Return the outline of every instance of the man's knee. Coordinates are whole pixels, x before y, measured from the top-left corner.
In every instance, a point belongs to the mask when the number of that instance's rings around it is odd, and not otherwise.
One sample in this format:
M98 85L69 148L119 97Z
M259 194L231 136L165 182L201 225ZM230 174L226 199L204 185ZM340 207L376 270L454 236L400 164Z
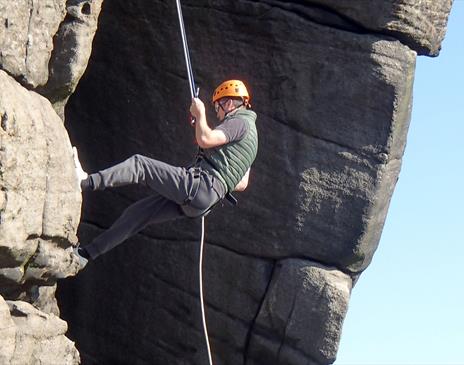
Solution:
M140 154L135 154L130 158L137 162L143 161L145 158L146 157Z
M142 168L146 165L147 157L140 154L135 154L130 158L133 162L134 165L138 168Z

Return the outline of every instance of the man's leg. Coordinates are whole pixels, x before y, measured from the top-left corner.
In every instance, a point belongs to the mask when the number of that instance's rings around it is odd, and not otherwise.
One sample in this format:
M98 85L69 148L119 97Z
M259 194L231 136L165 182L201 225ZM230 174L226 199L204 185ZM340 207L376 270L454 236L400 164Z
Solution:
M135 155L130 158L114 166L90 175L87 179L82 182L83 189L103 190L109 187L114 187L132 184L143 184L149 187L161 195L181 205L188 195L191 187L193 176L187 169L170 165L163 162L140 155Z
M130 205L123 213L113 224L110 228L98 236L88 245L84 246L84 249L89 255L93 259L97 258L98 256L107 252L143 229L148 223L158 223L171 220L178 218L185 217L177 204L159 195L152 195Z

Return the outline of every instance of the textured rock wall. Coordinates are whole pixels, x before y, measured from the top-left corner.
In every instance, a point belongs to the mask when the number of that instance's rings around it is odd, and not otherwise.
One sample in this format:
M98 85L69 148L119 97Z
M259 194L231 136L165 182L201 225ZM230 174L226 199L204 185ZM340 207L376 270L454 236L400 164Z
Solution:
M285 3L284 8L294 10L298 9L297 3L308 3L319 6L321 10L325 10L339 17L352 24L352 29L360 29L367 33L377 33L381 35L391 35L421 55L435 56L439 54L441 43L445 35L448 16L453 0L438 1L394 0L373 1L355 0L348 1L326 0L308 0ZM265 2L278 6L278 2L274 0L265 0Z
M329 364L335 360L353 281L368 266L377 247L390 200L399 173L409 125L416 54L437 55L444 32L451 1L289 1L184 1L184 13L195 74L201 89L200 96L207 101L215 85L226 77L248 79L259 118L260 150L247 191L241 194L238 208L221 207L207 218L205 269L206 308L215 364ZM104 3L89 70L68 105L66 119L72 140L79 145L84 167L93 172L139 152L176 165L188 162L195 150L186 120L189 97L174 3L162 1L114 1ZM198 221L179 221L149 228L89 266L80 276L58 287L64 317L69 319L71 336L78 341L84 363L183 364L204 364L206 359L198 299L197 267L199 231ZM80 238L85 243L112 223L127 205L147 194L147 190L127 187L85 196Z
M61 0L30 1L20 0L18 1L1 1L0 6L0 14L2 14L2 24L0 28L0 65L13 76L20 79L25 84L32 87L45 84L48 79L48 65L53 47L53 38L66 14L65 1Z
M217 83L230 76L248 80L259 117L260 151L247 192L240 195L240 206L218 208L207 220L207 240L204 271L208 322L215 364L328 364L334 361L354 279L368 266L377 247L390 200L399 173L409 123L416 53L437 56L445 31L451 0L303 1L230 1L184 0L184 12L196 77L206 101ZM174 1L107 0L99 17L103 0L0 1L0 364L77 364L81 357L84 364L204 364L206 357L199 307L197 267L199 230L198 221L180 221L149 228L89 266L78 278L60 282L58 294L62 315L70 323L70 337L76 341L82 356L65 336L67 325L61 319L55 296L58 279L74 275L78 266L71 252L80 218L81 199L74 175L70 140L79 146L84 167L93 172L139 152L177 165L188 162L195 150L185 116L189 101ZM127 187L84 197L84 213L78 238L85 243L111 223L127 205L146 194L146 190ZM87 67L98 19L99 25L90 67L66 110L66 130L63 124L64 108Z
M16 364L20 365L31 364L60 364L67 365L80 363L79 353L74 346L74 343L65 337L67 326L66 322L62 320L54 314L48 314L39 310L32 305L23 301L5 301L0 295L0 343L1 347L0 360L0 364Z
M70 139L58 112L62 113L63 102L73 91L86 67L102 1L67 1L63 0L21 1L0 0L0 244L0 300L1 364L76 364L81 361L73 342L66 338L67 323L60 319L55 294L57 280L76 274L78 265L71 248L77 241L76 231L80 221L81 197L74 170Z

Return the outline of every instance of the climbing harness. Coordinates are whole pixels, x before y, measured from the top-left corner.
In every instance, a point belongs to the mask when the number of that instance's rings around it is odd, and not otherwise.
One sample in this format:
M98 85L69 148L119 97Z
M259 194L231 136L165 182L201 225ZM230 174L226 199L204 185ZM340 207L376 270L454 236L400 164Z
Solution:
M203 290L202 265L203 263L204 239L205 233L205 216L203 215L201 219L201 224L202 228L200 248L199 259L199 284L200 298L201 310L203 326L207 349L209 364L213 365L208 333L207 328L205 310ZM185 29L182 12L180 0L176 0L177 10L180 28L187 71L189 83L191 98L198 97L199 90L195 84L190 58L189 51ZM199 176L196 180L200 181ZM195 190L199 190L197 186ZM194 120L192 120L193 124Z
M184 201L184 205L186 205L190 204L197 194L199 189L201 178L201 169L198 167L193 167L192 170L192 184L189 192L187 197Z

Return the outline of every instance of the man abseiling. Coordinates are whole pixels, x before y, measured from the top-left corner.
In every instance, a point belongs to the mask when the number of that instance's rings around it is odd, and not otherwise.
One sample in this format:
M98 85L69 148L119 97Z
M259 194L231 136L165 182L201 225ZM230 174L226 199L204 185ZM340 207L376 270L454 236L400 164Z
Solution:
M211 208L233 191L244 191L248 185L250 169L256 157L258 148L258 136L255 123L257 115L251 109L250 96L244 83L239 80L228 80L219 85L214 92L212 99L219 125L214 129L209 126L206 116L204 103L198 98L193 98L189 111L195 119L195 136L201 152L197 156L193 165L188 167L177 167L140 155L135 155L124 161L107 169L88 175L81 167L75 147L74 152L77 173L82 191L99 190L132 184L144 184L154 192L129 206L109 229L100 234L87 245L75 247L74 252L78 257L82 269L88 262L107 252L137 233L149 224L158 223L185 217L199 217L209 212Z

